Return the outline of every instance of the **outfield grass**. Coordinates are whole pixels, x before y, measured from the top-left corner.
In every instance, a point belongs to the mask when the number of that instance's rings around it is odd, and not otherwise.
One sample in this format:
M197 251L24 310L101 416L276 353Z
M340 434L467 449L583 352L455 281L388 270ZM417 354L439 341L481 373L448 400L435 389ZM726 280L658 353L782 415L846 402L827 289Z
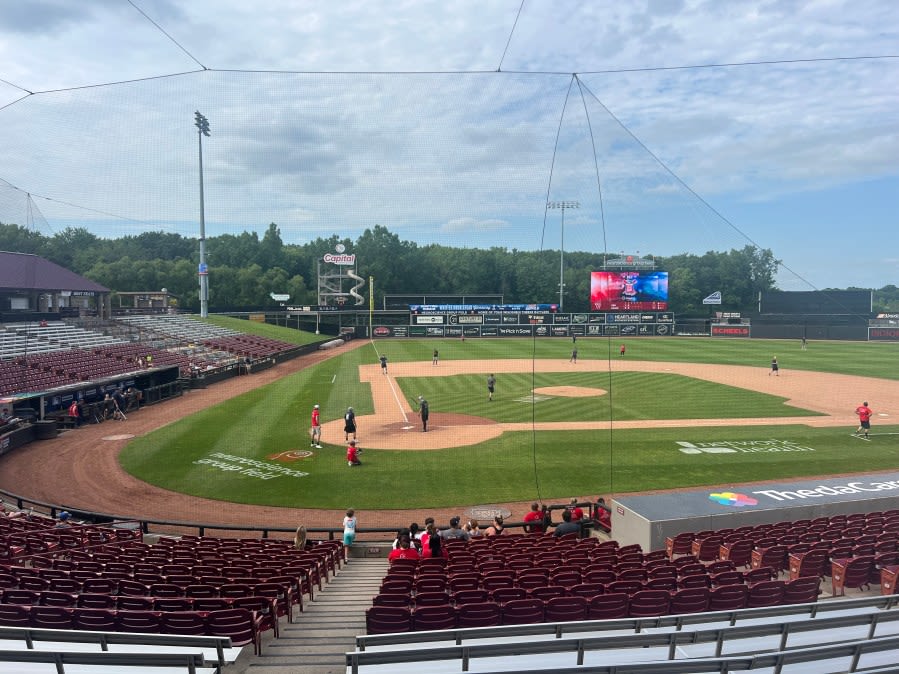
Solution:
M478 445L421 452L366 449L360 469L346 468L343 446L326 446L311 457L283 465L309 476L261 479L196 463L215 452L270 463L265 457L294 448L307 449L308 413L314 403L322 404L323 420L337 419L350 404L360 416L373 412L369 386L358 381L358 365L378 362L374 346L364 346L133 441L120 456L125 469L148 482L171 490L234 502L320 508L417 508L528 500L539 494L546 500L579 495L638 491L897 468L899 426L875 425L872 443L850 438L851 428L814 428L791 426L571 431L509 433ZM441 399L441 411L486 415L501 421L531 421L533 412L540 420L637 419L798 415L811 413L786 406L780 398L669 374L622 372L602 375L566 372L553 375L545 385L600 386L614 395L585 399L553 399L534 406L504 400L513 389L526 397L534 382L529 375L502 374L503 398L485 412L483 377L467 375L397 380L409 400L420 393ZM895 379L899 373L885 364L899 362L898 344L813 343L802 353L797 342L661 338L607 341L579 339L579 359L618 359L618 343L627 343L627 359L737 364L765 367L775 354L785 375L790 368L844 373ZM569 340L412 340L377 342L376 347L393 361L430 361L433 348L439 348L441 359L567 358L571 348ZM725 454L683 454L678 443L732 442L774 440L812 451L740 452Z

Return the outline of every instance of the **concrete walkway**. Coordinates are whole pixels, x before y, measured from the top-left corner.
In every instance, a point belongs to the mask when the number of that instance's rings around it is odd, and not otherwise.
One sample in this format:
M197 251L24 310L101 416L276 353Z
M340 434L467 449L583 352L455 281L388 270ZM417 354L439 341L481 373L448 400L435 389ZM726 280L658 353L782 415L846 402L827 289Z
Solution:
M305 601L304 612L295 615L293 623L287 623L286 618L281 618L279 639L274 639L269 631L264 635L263 656L254 656L251 646L246 648L234 665L225 669L224 674L257 672L263 674L342 674L346 671L345 653L355 649L355 637L365 633L365 610L370 607L372 597L377 594L381 582L387 571L387 560L383 558L352 558L320 591L316 590L314 602Z

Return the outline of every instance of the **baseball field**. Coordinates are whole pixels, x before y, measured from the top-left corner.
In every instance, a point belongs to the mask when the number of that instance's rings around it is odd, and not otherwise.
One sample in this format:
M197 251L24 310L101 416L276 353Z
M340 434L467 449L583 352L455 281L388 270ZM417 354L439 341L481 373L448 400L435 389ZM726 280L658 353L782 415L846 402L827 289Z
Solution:
M392 509L438 508L711 485L722 485L796 477L895 469L899 463L899 344L819 342L801 351L799 342L665 337L612 340L580 338L577 363L570 362L572 343L567 339L392 340L351 343L337 355L130 440L118 456L122 467L139 480L180 494L244 504L311 509L363 508ZM350 405L356 411L362 466L347 467L343 415ZM854 410L865 400L874 411L870 441L852 436L858 423ZM313 405L319 403L324 424L322 448L309 447L309 420ZM424 434L417 412L419 395L430 403L429 430ZM486 377L496 376L495 400L487 400ZM379 355L388 356L388 374L380 372ZM772 376L768 363L777 357L781 370ZM440 351L438 364L432 364L433 349Z

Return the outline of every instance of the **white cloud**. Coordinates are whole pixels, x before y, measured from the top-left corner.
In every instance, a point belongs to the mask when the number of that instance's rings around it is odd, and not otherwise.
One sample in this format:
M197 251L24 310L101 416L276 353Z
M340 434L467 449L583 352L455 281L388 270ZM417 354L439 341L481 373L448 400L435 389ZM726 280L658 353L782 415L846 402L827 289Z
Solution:
M192 233L198 212L196 109L209 117L213 135L204 142L207 229L213 233L279 224L286 241L301 241L334 233L352 237L376 223L422 243L489 245L498 230L509 247L557 246L558 214L544 215L545 199L578 199L580 211L566 214L566 250L647 250L662 254L742 247L747 242L657 163L653 155L740 229L781 258L793 254L793 234L812 227L815 202L865 197L854 209L886 247L899 245L892 210L883 207L899 188L899 126L895 113L899 96L899 60L851 61L610 74L601 70L889 54L897 41L892 5L874 0L815 2L723 2L677 0L624 3L527 2L503 57L519 1L270 2L260 7L236 0L204 1L135 0L171 36L171 40L127 3L46 1L0 4L0 85L0 180L55 201L36 201L53 228L86 224L112 235L143 226ZM848 286L857 277L895 279L895 265L875 259L840 272ZM817 240L837 252L845 243L845 225L833 217ZM197 61L209 68L281 71L268 73L211 71L102 87L92 85L198 70ZM17 199L0 198L0 221L22 221ZM103 217L61 202L123 216L128 220ZM27 97L23 92L88 87ZM578 71L583 90L570 77Z

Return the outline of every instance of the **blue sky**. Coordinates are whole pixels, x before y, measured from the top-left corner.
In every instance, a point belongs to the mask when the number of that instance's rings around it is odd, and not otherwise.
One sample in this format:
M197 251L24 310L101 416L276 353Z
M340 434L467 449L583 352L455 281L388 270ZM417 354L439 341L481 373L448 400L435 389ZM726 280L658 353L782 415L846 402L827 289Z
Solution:
M197 136L192 113L199 110L208 117L213 135L204 141L207 235L264 229L275 221L288 243L335 235L352 238L378 223L420 244L557 250L562 243L561 211L545 209L546 200L578 200L580 208L565 211L564 250L668 255L760 245L784 262L777 279L781 288L875 287L899 283L899 58L862 58L894 54L899 35L894 4L886 0L581 2L532 0L364 2L104 0L0 2L0 221L30 224L49 234L80 225L104 237L159 230L196 236L199 216ZM684 66L749 63L756 64L702 69Z

